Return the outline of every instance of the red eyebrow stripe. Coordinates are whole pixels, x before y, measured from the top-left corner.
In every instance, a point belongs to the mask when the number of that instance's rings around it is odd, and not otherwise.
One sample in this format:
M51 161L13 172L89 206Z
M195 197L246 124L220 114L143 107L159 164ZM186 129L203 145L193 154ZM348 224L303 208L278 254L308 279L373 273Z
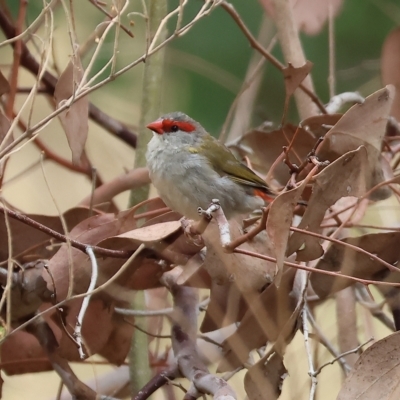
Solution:
M175 125L179 127L179 129L185 132L191 132L195 130L195 126L192 124L188 122L180 121L175 121L170 119L166 119L164 120L163 121L163 127L165 132L171 132L171 129L173 125Z

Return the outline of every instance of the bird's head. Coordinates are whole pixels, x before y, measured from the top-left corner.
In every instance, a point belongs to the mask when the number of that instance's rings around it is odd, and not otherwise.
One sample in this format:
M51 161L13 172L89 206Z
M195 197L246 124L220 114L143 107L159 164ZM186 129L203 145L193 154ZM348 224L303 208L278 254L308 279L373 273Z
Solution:
M147 125L147 128L159 135L166 135L168 136L172 134L180 135L182 134L197 135L201 135L206 133L203 127L196 121L191 118L185 114L181 112L175 112L164 115L155 121Z

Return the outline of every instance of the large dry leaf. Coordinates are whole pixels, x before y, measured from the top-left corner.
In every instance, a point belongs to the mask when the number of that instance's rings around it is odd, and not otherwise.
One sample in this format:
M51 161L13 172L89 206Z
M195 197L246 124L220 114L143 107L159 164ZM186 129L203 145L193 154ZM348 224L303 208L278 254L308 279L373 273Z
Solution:
M87 95L72 104L69 108L60 114L60 119L66 135L72 154L72 159L75 164L80 164L81 157L87 137L88 131L88 121L89 101ZM55 87L54 96L58 106L75 94L75 90L83 78L84 70L79 56L73 56L67 67L61 75Z
M117 236L120 238L126 238L131 240L139 244L144 243L157 242L176 232L181 229L181 225L180 221L173 220L161 223L157 223L153 225L147 226L126 232Z
M218 371L227 371L232 370L245 363L251 350L262 347L269 341L276 341L296 308L296 301L290 294L293 289L294 278L296 271L293 269L288 269L283 275L279 289L274 285L269 286L258 296L253 298L252 302L248 303L249 309L244 316L237 331L226 340L224 344L225 354L218 367Z
M249 400L274 400L278 399L281 393L282 383L287 371L283 363L283 359L278 353L274 353L267 361L261 360L251 367L245 375L244 382L245 390Z
M273 202L270 209L266 226L266 231L272 245L273 253L276 259L276 264L277 274L275 278L275 283L279 285L281 274L283 270L284 261L290 232L290 227L292 223L295 207L300 199L307 182L304 179L303 183L296 188L283 193L276 198Z
M297 24L298 29L309 35L315 35L319 33L328 19L329 15L329 7L332 7L332 13L334 17L339 13L343 0L291 0L291 4L293 5L293 10L294 18ZM275 16L275 8L272 0L259 0L269 14L274 18Z
M29 333L22 331L17 331L8 336L6 341L0 346L2 365L2 369L9 375L47 371L52 370L52 367L44 351L35 337Z
M207 250L204 267L213 281L222 284L229 282L235 282L240 292L245 293L257 292L267 284L272 282L275 271L275 263L270 262L246 255L234 253L227 253L222 247L220 241L220 234L216 224L212 221L209 225L203 235L203 237ZM252 240L241 245L241 249L268 255L273 255L273 250L265 232L262 232ZM234 240L243 234L241 227L236 221L232 220L230 226L231 239Z
M114 312L113 302L109 300L107 301L97 298L92 298L86 311L82 326L82 336L84 340L86 350L85 354L95 354L102 350L106 344L114 327L113 326L112 319ZM59 344L59 355L70 361L80 361L79 353L76 345L65 332L61 326L60 321L55 312L51 315L58 324L58 328L51 327L56 336ZM66 328L72 336L73 335L76 324L78 314L82 306L82 299L70 301L65 308L66 312Z
M246 392L251 400L260 400L264 398L273 399L279 398L281 391L283 381L287 375L286 369L283 363L283 359L287 345L293 338L299 326L298 321L301 312L304 306L304 299L307 288L307 276L305 271L297 270L291 292L287 295L296 301L295 307L285 322L280 326L280 330L273 347L270 351L274 353L272 357L269 356L270 352L263 356L247 373L245 377L245 386Z
M275 270L275 264L270 262L249 256L233 253L226 253L220 243L220 234L216 225L213 221L207 228L203 236L207 251L203 266L199 269L206 271L211 280L211 291L210 295L211 301L208 307L201 329L205 333L231 324L240 320L246 308L244 300L248 302L266 285L272 281ZM240 248L253 252L272 255L272 249L264 231L249 242L242 244ZM237 222L233 220L229 222L232 241L244 233Z
M362 145L367 149L368 157L368 162L372 167L370 172L371 176L370 182L368 182L368 190L384 180L380 159L382 140L385 134L387 122L394 98L395 90L392 84L388 86L377 91L365 99L364 103L355 105L348 110L343 116L327 134L318 149L317 153L321 160L333 161L333 160L349 151L354 150ZM377 200L385 199L390 196L390 191L386 186L373 192L370 199Z
M300 126L308 131L312 132L315 138L323 137L340 119L344 115L340 114L322 114L320 115L316 115L305 119L305 120L301 121Z
M107 341L101 350L98 351L99 354L110 362L114 364L121 365L125 361L132 344L132 336L134 327L130 324L126 322L126 317L115 313L114 312L112 322L112 329L109 336Z
M283 146L288 146L296 133L296 137L289 155L291 162L295 163L299 165L313 148L316 142L316 138L310 133L303 129L287 123L283 128L278 129L271 132L260 130L254 130L248 133L241 139L240 144L248 157L249 157L255 170L259 171L264 174L268 172L270 168L275 161L281 154L283 150ZM274 170L273 176L281 185L285 185L289 178L289 168L282 162L277 165ZM251 151L246 151L247 146Z
M316 269L334 272L339 272L343 276L351 276L364 279L386 279L389 274L389 270L381 263L365 254L356 251L344 245L332 243L325 255L317 264ZM358 237L342 239L343 243L347 243L367 251L385 261L393 265L397 265L400 258L400 247L399 249L400 236L400 232L385 232L387 233L369 234ZM316 272L311 275L311 283L315 291L320 298L324 298L354 283L354 281L347 279L334 277ZM400 282L400 273L390 272L390 280Z
M385 40L382 48L381 63L382 84L393 84L395 88L396 93L391 112L391 115L400 121L400 49L400 27L398 27L389 33L389 34Z
M241 293L233 282L228 282L221 285L212 281L210 295L210 303L209 303L201 326L200 331L204 333L216 330L232 324L241 320L247 309L247 306Z
M343 197L350 196L359 197L366 193L366 189L369 185L371 172L367 151L362 145L359 149L346 153L315 176L313 191L306 210L298 228L317 233L321 231L320 225L325 215L326 210L338 200ZM319 258L323 254L323 250L319 242L319 239L303 233L294 232L289 240L287 254L290 255L297 250L297 260L307 261Z
M313 66L313 63L307 60L303 66L299 67L293 67L293 65L289 63L288 67L285 67L282 71L284 76L285 82L286 97L290 97L295 91L307 76L310 72Z
M361 355L354 368L347 378L339 393L337 400L396 400L400 398L400 332L397 332L377 342L370 347Z

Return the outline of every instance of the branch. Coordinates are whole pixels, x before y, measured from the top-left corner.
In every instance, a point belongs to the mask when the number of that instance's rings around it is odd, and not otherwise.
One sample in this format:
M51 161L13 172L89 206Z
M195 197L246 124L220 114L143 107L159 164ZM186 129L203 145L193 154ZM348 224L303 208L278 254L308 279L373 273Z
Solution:
M80 203L81 206L89 206L92 198L92 204L100 204L112 200L114 196L118 194L127 190L132 190L140 187L151 182L149 177L147 168L143 167L134 169L109 181L95 189L93 196L92 195L85 197Z
M236 394L226 381L209 373L208 369L199 356L196 344L197 328L197 312L198 302L197 289L177 285L173 271L164 274L161 280L170 290L174 300L174 314L172 328L172 347L178 364L179 372L191 382L191 386L183 399L190 399L199 397L202 393L211 394L215 400L232 400L237 399Z
M136 395L132 397L132 400L145 400L149 398L155 391L171 380L175 379L178 374L178 369L176 365L175 365L159 373L155 376L151 378L149 382L143 387L140 390Z
M76 240L68 238L64 235L56 231L41 224L25 215L19 213L11 210L0 207L0 213L6 214L12 218L43 232L56 239L66 243L67 242L71 244L71 246L85 252L88 245L80 242ZM113 250L99 247L97 246L91 246L96 254L108 257L121 258L128 258L132 255L132 251Z
M65 358L61 357L58 353L58 344L53 332L47 323L43 319L39 319L28 325L26 330L37 338L40 344L46 353L54 369L58 374L69 391L74 398L79 399L95 400L97 397L94 391L79 380L72 370Z

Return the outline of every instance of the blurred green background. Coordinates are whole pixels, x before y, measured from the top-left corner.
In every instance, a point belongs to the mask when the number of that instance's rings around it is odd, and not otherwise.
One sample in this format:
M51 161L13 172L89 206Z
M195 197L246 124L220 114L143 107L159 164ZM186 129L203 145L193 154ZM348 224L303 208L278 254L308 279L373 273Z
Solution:
M164 111L182 110L201 122L212 132L219 132L244 77L253 51L240 30L223 9L216 9L210 16L202 19L186 34L168 44L164 88L163 107ZM365 96L380 86L379 63L382 43L388 32L400 23L400 3L396 0L345 0L335 22L335 37L337 93L358 90ZM266 120L279 121L283 110L284 90L282 74L269 64L265 69L253 118L254 125ZM325 104L329 100L328 83L328 29L327 24L317 36L301 35L306 57L315 64L312 73L317 93ZM140 75L129 71L103 89L117 94L127 108L140 99ZM82 41L103 19L102 15L88 2L74 2L78 38ZM133 59L133 55L139 56L143 48L143 21L135 16L135 26L131 29L135 35L134 40L121 31L120 66ZM252 33L257 37L264 10L257 0L232 0L233 4ZM204 3L200 0L190 0L185 8L184 21L189 21ZM113 40L111 35L97 63L96 71L111 57ZM43 2L30 0L28 8L30 21L40 12ZM56 30L60 31L64 12L59 8L56 12ZM132 121L132 111L127 114L121 110L127 123L137 123L137 114ZM8 0L9 7L16 16L19 1ZM140 2L132 2L131 11L141 11ZM282 61L283 59L277 44L272 53ZM179 0L170 0L168 8L173 9L179 4ZM295 120L297 116L292 105L290 119ZM271 30L271 39L274 33L273 22L270 18ZM70 54L70 50L63 45L63 53ZM168 26L172 30L176 19Z

